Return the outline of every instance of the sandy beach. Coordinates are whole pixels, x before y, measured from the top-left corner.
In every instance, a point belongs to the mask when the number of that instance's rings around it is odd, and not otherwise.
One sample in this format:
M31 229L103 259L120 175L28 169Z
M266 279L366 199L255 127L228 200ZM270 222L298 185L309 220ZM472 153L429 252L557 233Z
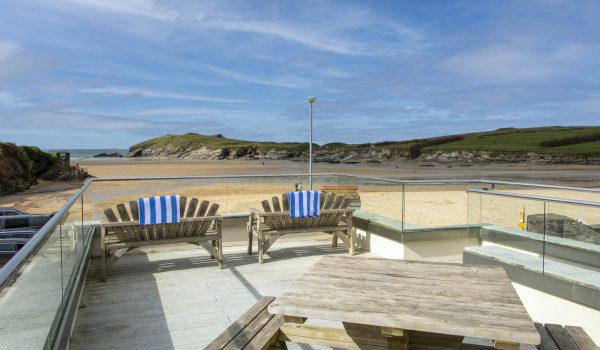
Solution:
M95 219L102 219L102 209L143 196L176 193L220 203L220 213L241 213L260 206L262 200L293 190L295 178L283 178L182 180L122 181L98 182L90 189L93 199L94 213L87 213ZM547 166L494 164L465 166L459 165L405 163L397 164L318 164L313 167L316 173L335 173L403 179L439 180L444 179L491 179L591 187L600 187L600 166ZM306 163L275 161L211 161L102 159L98 160L80 160L80 165L98 178L252 174L285 174L306 172ZM474 203L479 201L478 195L467 196L465 189L470 188L482 188L478 183L448 186L405 186L405 222L420 226L431 226L457 224L474 221ZM23 193L0 197L0 206L9 206L31 213L48 213L58 210L83 183L65 183L41 181L38 185ZM402 219L402 186L372 181L346 178L343 184L359 184L363 210L393 219ZM525 202L504 198L485 196L485 200L481 201L483 220L487 214L490 220L512 226L516 226L519 210L528 206L528 214L543 212L543 206L537 202ZM497 187L502 190L557 197L572 197L600 202L600 195L581 192L551 190ZM331 184L340 184L339 179L331 177L315 180L314 187ZM577 208L564 206L555 209L566 215Z

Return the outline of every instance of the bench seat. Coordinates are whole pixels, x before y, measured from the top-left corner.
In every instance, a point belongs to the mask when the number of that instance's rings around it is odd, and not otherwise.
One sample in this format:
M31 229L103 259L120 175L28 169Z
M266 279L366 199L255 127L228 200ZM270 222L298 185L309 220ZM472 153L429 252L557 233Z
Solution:
M273 315L268 312L268 307L275 299L274 297L264 296L236 321L232 324L208 345L204 348L207 350L244 349L286 349L285 343L278 340L279 330L284 321L282 315Z

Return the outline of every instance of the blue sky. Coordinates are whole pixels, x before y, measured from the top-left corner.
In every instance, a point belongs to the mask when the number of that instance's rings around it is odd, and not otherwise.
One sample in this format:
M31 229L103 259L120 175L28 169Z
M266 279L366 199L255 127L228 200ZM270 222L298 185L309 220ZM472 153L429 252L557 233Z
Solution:
M314 141L320 143L339 141L355 143L406 139L499 128L553 125L599 125L600 113L600 1L266 1L92 0L3 0L0 4L0 140L51 148L124 148L145 139L169 133L198 132L251 140L304 141L307 137L308 96L316 95Z

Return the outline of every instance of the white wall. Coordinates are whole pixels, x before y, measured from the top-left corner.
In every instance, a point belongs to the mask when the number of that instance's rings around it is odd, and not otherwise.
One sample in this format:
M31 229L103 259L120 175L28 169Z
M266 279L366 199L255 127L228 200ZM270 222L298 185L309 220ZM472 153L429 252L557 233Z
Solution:
M592 339L598 344L600 344L600 311L583 306L542 292L513 282L513 285L531 318L536 322L545 323L551 323L563 325L579 326L583 328Z
M395 259L404 259L404 246L401 242L387 238L357 229L356 231L358 243L364 251L368 251L377 255L382 258Z

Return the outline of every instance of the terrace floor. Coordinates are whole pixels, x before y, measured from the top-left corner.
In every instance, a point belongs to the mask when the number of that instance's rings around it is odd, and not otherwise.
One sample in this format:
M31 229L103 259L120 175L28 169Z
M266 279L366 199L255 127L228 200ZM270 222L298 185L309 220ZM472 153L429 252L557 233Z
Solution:
M278 296L284 292L290 283L297 279L322 256L328 254L347 254L347 250L341 245L337 248L332 248L329 234L300 241L280 239L269 252L271 257L262 265L258 264L256 255L248 256L246 251L247 247L240 245L224 247L226 266L222 271L202 248L177 250L158 249L142 254L125 255L110 270L106 282L100 282L98 273L99 261L94 261L90 269L83 296L84 307L80 308L72 338L71 349L201 349L237 319L263 295ZM299 349L312 349L307 346L289 347ZM362 253L356 257L368 257L371 253Z

